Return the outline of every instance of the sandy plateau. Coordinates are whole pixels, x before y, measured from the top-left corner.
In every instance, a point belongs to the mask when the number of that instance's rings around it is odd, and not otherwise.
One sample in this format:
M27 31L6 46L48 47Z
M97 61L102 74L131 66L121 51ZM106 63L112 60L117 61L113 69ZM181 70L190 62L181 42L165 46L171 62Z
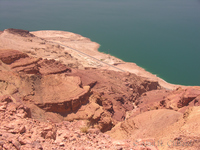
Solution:
M98 51L100 45L83 36L69 32L61 31L37 31L31 32L19 29L6 29L0 33L0 150L34 150L38 149L51 150L97 150L101 149L110 150L166 150L170 149L175 150L199 150L200 144L200 86L185 86L170 84L133 63L123 61L108 54L102 53Z

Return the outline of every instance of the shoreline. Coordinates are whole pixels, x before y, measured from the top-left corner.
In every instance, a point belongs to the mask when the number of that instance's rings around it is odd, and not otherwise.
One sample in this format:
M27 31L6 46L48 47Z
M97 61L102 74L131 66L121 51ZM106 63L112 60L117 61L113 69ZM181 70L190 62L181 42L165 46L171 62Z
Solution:
M29 32L37 36L43 38L55 43L67 46L80 51L101 61L113 66L115 67L107 66L98 66L97 68L112 70L118 70L113 67L119 68L119 70L124 70L125 72L129 72L148 79L149 80L158 81L161 86L166 89L173 90L179 87L184 87L186 86L173 84L167 82L163 79L147 71L143 68L132 62L126 62L116 57L106 53L98 51L100 44L97 43L92 41L88 38L75 33L70 32L66 31L46 30L42 30L40 31L35 31ZM78 41L82 41L83 46L76 43ZM76 54L71 54L75 57L79 59ZM71 39L70 41L73 43L69 43L69 39ZM63 38L60 41L59 38ZM69 50L65 49L70 53Z

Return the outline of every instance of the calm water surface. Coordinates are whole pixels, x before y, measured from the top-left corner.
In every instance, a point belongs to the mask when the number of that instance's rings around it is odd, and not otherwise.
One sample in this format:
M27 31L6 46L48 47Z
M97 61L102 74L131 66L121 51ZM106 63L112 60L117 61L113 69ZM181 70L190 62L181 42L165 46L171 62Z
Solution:
M74 32L90 38L101 45L99 50L104 52L109 53L126 61L133 62L171 83L187 85L200 85L200 0L115 0L33 0L0 0L0 30L3 30L7 28L18 28L32 31L39 30L61 30Z

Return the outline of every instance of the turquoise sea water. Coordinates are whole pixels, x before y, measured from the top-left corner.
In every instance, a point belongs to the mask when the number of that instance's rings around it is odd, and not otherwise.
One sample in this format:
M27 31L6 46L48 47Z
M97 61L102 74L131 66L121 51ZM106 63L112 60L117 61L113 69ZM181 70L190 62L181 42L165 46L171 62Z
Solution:
M77 33L87 37L101 45L99 50L110 54L120 58L126 61L138 63L138 65L155 74L167 81L172 83L186 85L200 85L200 0L115 0L36 0L32 1L28 0L0 0L0 30L3 30L7 28L15 28L24 29L32 31L41 30L62 30Z

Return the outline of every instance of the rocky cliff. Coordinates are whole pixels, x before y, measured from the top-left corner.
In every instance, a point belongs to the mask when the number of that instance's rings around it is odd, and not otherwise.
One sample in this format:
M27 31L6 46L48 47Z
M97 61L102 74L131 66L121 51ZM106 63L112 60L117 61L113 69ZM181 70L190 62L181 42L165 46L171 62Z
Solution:
M200 106L200 87L187 87L168 84L154 78L145 77L150 73L140 76L136 73L125 71L117 68L115 64L124 62L116 58L103 54L98 56L99 52L93 49L99 46L87 38L72 33L47 31L32 32L15 29L6 29L0 35L0 117L1 121L0 136L0 149L147 149L151 150L158 149L198 149L200 146L200 135L199 131L200 121L199 116ZM173 90L174 86L179 88ZM173 88L169 89L165 86Z

